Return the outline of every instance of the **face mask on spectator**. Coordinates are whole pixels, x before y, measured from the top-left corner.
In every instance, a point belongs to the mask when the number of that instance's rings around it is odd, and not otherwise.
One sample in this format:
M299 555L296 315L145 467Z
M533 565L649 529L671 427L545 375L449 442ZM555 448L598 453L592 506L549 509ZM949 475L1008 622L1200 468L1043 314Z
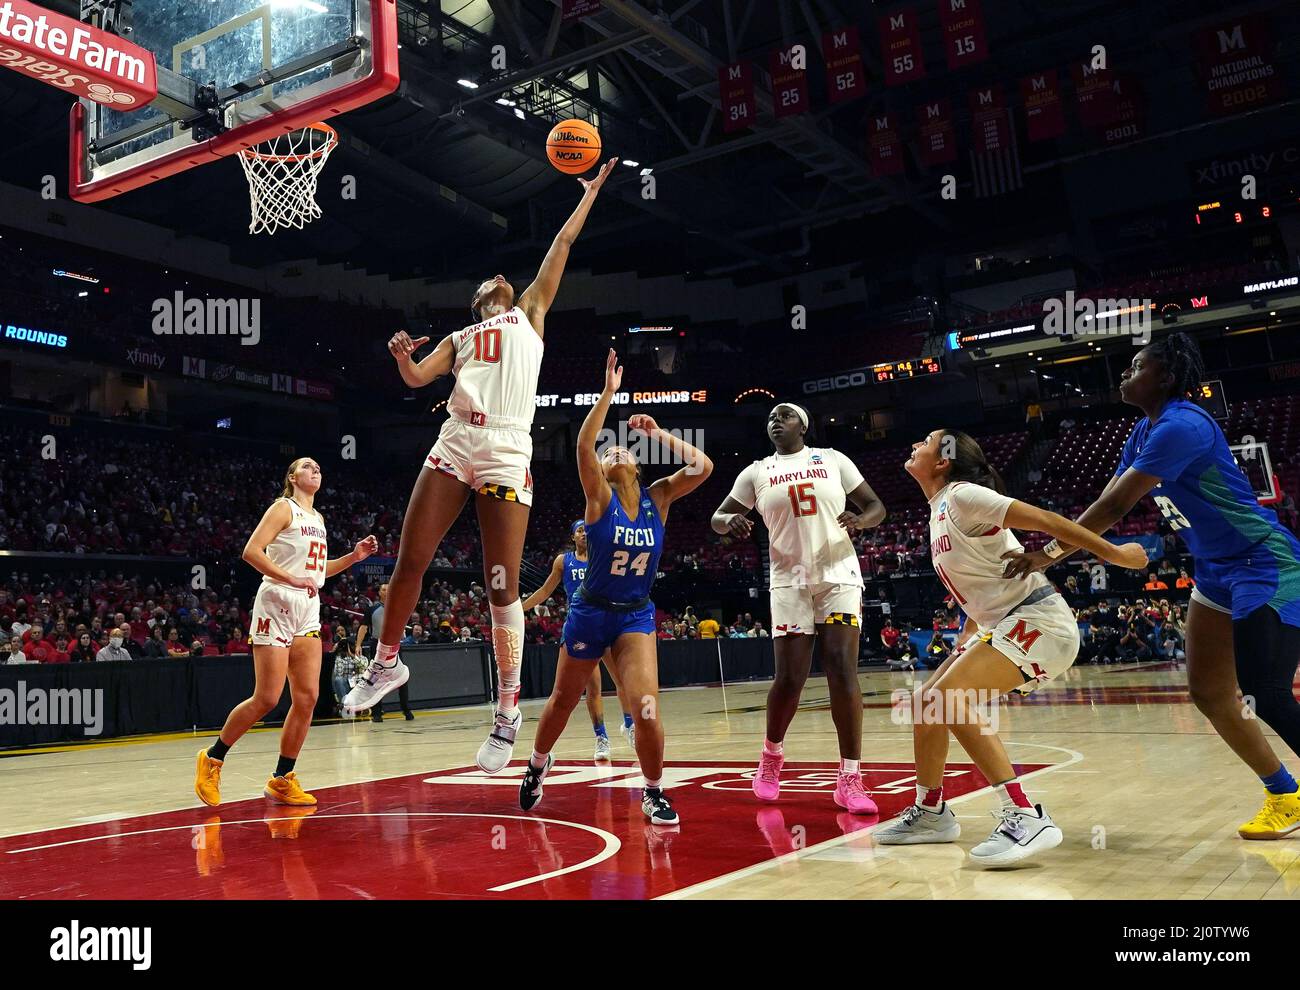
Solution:
M119 648L122 646L123 640L122 636L111 636L109 640L112 647Z

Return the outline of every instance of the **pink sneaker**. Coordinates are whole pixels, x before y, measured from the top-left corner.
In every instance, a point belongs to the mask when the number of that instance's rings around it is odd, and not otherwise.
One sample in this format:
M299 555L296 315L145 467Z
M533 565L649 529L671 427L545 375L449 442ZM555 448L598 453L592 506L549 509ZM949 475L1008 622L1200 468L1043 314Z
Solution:
M753 780L753 789L756 796L762 801L775 801L779 797L780 787L780 773L784 760L783 755L776 755L768 753L765 749L762 753L758 770Z
M878 815L878 808L863 786L861 776L856 773L839 773L834 798L836 804L856 815Z

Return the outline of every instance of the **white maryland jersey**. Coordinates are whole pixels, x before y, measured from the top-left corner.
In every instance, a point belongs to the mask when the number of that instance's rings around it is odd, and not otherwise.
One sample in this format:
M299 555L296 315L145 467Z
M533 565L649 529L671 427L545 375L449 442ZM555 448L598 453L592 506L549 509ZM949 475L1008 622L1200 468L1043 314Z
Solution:
M1014 580L1002 577L1006 564L1001 556L1009 551L1023 552L1023 546L1011 530L1004 527L1006 511L1014 500L989 488L967 482L955 482L946 486L930 500L931 512L929 527L932 560L936 573L961 608L980 629L991 629L1028 596L1050 582L1038 571Z
M771 588L828 584L863 585L856 549L846 530L837 521L846 506L846 496L865 480L850 459L834 449L806 447L788 456L776 453L753 463L740 474L729 496L748 508L756 507L770 533Z
M507 312L475 324L453 334L455 383L448 404L449 414L474 426L529 431L535 415L537 386L544 345L522 309L515 307Z
M283 498L293 512L289 526L282 530L266 548L267 555L275 564L294 576L314 578L317 588L322 586L326 578L327 555L327 538L325 522L318 512L306 510L291 498ZM264 582L284 586L280 582L264 576Z

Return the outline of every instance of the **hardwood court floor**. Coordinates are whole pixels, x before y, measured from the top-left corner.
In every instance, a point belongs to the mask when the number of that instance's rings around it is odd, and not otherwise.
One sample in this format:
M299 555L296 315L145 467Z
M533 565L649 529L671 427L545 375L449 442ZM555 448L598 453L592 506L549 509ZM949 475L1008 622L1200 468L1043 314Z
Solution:
M824 679L811 678L787 741L781 802L761 806L748 788L764 729L765 682L666 691L661 705L668 734L668 782L683 822L676 830L651 829L639 813L639 777L628 746L617 734L617 700L604 698L616 762L595 768L587 713L581 705L561 741L543 800L530 814L517 809L516 788L541 702L528 702L514 764L495 779L477 772L472 758L488 727L488 706L420 713L417 719L315 726L299 764L299 776L320 802L311 814L273 806L260 795L277 753L277 729L255 730L232 751L223 776L223 806L201 807L192 791L194 754L214 736L187 734L0 755L0 899L34 898L892 898L1188 898L1300 899L1300 834L1277 842L1244 842L1234 830L1258 809L1263 790L1187 701L1184 673L1170 664L1074 669L1063 680L1000 710L1003 736L1033 799L1043 802L1066 833L1063 846L1015 870L983 871L971 865L965 852L989 832L996 800L954 743L946 788L964 830L958 844L903 848L874 846L870 829L900 812L913 797L910 729L891 719L890 692L910 685L913 674L864 673L864 776L882 811L880 819L854 818L832 802L836 750ZM367 869L358 877L354 856L365 845Z

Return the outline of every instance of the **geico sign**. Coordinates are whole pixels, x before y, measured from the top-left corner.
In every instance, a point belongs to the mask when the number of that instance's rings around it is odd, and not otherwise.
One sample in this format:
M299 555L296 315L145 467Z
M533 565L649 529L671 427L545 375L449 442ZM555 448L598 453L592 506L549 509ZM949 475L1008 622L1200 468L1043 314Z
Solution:
M90 100L120 109L135 109L152 101L157 96L157 75L154 55L149 51L121 38L23 0L3 0L0 4L0 64Z
M855 371L824 378L803 382L803 390L805 394L811 394L849 388L865 386L868 382L868 377L866 371Z

